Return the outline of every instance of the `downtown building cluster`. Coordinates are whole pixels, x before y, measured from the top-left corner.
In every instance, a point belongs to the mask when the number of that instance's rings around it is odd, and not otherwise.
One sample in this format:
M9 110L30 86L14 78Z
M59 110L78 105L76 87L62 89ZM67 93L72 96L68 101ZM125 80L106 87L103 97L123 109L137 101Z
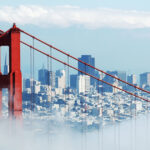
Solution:
M30 78L23 78L23 90L22 94L23 98L23 105L24 111L28 112L32 109L36 112L44 114L54 119L56 118L56 113L64 117L67 116L67 122L74 125L76 127L78 127L84 123L86 125L90 127L93 126L99 126L99 122L103 115L104 123L106 125L113 121L120 121L123 119L129 118L133 116L136 107L136 113L141 113L146 110L147 104L139 100L137 101L131 96L116 89L79 72L75 74L68 74L66 70L61 70L51 71L44 68L44 65L38 72L38 80ZM78 65L78 69L107 82L126 90L130 91L134 91L135 89L108 76L101 73L90 67L86 66L79 62ZM108 71L106 72L132 84L137 85L137 79L135 74L127 75L127 73L123 71ZM149 89L150 85L150 73L144 73L140 75L140 86L143 88ZM95 59L90 55L82 55L79 59L95 67ZM6 59L4 69L4 73L7 74L9 69ZM142 94L141 92L137 94Z
M67 122L74 125L76 127L80 127L83 123L89 127L95 127L99 126L99 120L103 115L104 123L106 125L115 121L119 122L124 119L131 118L133 115L136 107L136 113L143 113L146 107L146 104L139 100L135 102L135 99L131 96L103 83L92 78L84 74L79 72L76 74L71 74L67 76L68 73L64 70L56 70L55 72L49 71L43 67L43 68L38 71L38 80L26 79L23 80L23 92L24 108L30 109L31 105L31 100L34 105L33 107L35 111L43 113L45 110L45 114L50 114L51 117L55 118L55 115L59 113L62 117L67 116ZM135 89L106 75L100 73L94 69L90 67L86 66L79 62L78 65L78 69L94 76L100 79L110 83L123 89L130 91L134 91ZM128 75L123 71L108 71L106 72L132 84L137 85L137 79L135 74ZM82 55L79 59L95 67L95 59L90 55ZM143 80L147 80L139 86L148 86L148 78Z

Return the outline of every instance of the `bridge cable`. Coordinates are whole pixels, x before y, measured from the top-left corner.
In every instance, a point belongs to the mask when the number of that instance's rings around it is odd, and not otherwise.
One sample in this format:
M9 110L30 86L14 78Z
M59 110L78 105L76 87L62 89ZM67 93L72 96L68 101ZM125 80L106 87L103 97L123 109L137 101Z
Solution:
M66 65L75 70L77 70L77 71L87 75L95 79L105 83L106 84L113 87L117 88L117 89L122 91L128 94L133 95L133 96L138 98L142 100L150 102L150 100L144 98L140 96L136 95L135 94L121 88L113 85L103 80L101 80L98 78L88 73L86 73L83 71L79 69L78 69L75 67L64 62L60 60L55 57L49 55L44 52L43 52L40 50L36 48L34 48L35 50L45 55L46 55L59 62ZM22 41L21 42L21 43L27 46L32 47L32 46ZM138 88L137 86L136 88Z
M70 115L69 114L70 109L69 111L69 107L70 95L70 67L68 65L67 70L68 68L67 72L68 70L68 76L67 74L68 78L67 80L68 82L68 91L67 89L68 93L68 101L67 99L68 107L68 120ZM67 56L67 63L69 64L70 63L69 58L69 56Z
M130 150L134 149L133 148L133 110L132 109L133 105L133 101L134 97L132 96L130 96L130 116L131 120L130 133L129 132L130 136Z
M33 40L33 82L32 80L33 84L33 87L32 85L33 91L32 89L33 95L33 110L34 112L35 104L35 93L34 95L35 92L34 78L35 79L34 71L35 67L34 69L35 65L35 55L34 50L35 52L34 47L34 37Z
M66 104L66 91L67 85L66 87L67 78L66 69L66 65L64 63L65 76L66 80L65 78L65 87L64 96L65 106ZM67 107L66 105L65 109Z
M52 58L50 57L50 79L51 91L51 95L50 93L51 97L50 96L51 100L51 108L52 106L52 100L53 102L52 95L52 78L51 73L52 75L52 68L53 70L52 65ZM50 56L53 56L52 55L52 48L50 46Z
M134 108L135 107L135 103L132 102L136 99L134 99L134 96L131 96L131 102L130 102L131 107L130 107L130 112L131 112L131 130L130 133L131 134L130 137L131 137L130 142L131 145L130 145L131 147L129 148L132 150L134 149L134 130L135 130L135 127L133 127L134 125L133 124L135 123L133 122L134 121L134 114L136 113L134 112L135 108ZM134 106L134 107L133 106Z
M30 100L30 104L31 116L32 114L32 48L30 46L30 87L31 91Z
M134 142L135 148L134 146L135 150L136 150L136 122L137 108L137 100L135 96L135 111L134 125ZM135 87L135 95L137 94L136 89Z
M113 93L113 97L112 101L113 99L112 104L113 114L113 118L114 132L114 147L116 150L117 146L115 145L117 145L116 141L117 143L116 134L117 136L116 131L116 114L115 110L116 106L116 90L117 89L113 88L114 89Z
M65 109L65 117L64 115L65 126L67 129L67 119L68 117L67 114L68 116L67 112L67 108L68 110L67 105L67 96L66 98L67 90L67 72L66 65L64 63L65 76L65 84L64 95Z
M98 97L98 105L97 103L98 109L97 107L98 110L97 111L99 112L98 117L98 150L100 150L100 94L99 96L100 93L99 88L99 84L100 84L98 80L97 79L97 84L96 89Z
M47 71L48 69L47 78L47 82L48 86L47 91L48 89L48 95L47 93L48 97L48 102L49 106L48 110L50 113L49 107L50 109L50 102L51 104L50 100L51 102L50 94L50 90L51 92L50 87L50 78L51 74L50 69L50 59L47 55Z
M47 90L48 95L47 93L48 97L48 103L49 105L48 106L50 107L50 72L51 74L50 69L50 59L47 55L47 81L48 87L47 88L48 92ZM50 143L50 131L49 133L50 129L50 122L48 117L48 146ZM49 108L46 108L48 112L50 112Z
M48 99L48 103L50 100L50 93L49 95L50 91L50 74L49 61L49 57L47 55L47 88L48 92L47 90Z
M146 134L146 149L147 149L149 142L149 104L150 103L146 102L146 108L147 106L146 111L146 132L145 130Z
M49 80L50 86L50 113L52 116L53 111L52 113L52 107L53 109L52 104L52 79L51 75L52 71L52 59L53 58L49 57L50 59L50 63L49 67L51 68L49 68L50 72L50 76L49 74L50 78ZM52 49L50 46L49 53L51 57L52 55ZM51 134L50 138L51 136L50 141L51 146L53 144L52 139L52 135Z
M88 81L87 75L83 75L85 76L85 133L84 131L85 135L85 150L87 150L87 139L86 135L87 129L87 115L86 117L87 111L87 96L86 96L88 92L88 90L87 85L88 87L87 83L87 79ZM85 64L85 72L87 72L87 69Z
M44 44L45 45L46 45L61 53L65 55L67 55L73 59L78 61L82 63L87 65L87 66L91 67L96 70L105 74L122 82L126 84L136 88L142 91L150 94L150 91L147 91L141 88L127 82L123 80L121 80L121 79L116 77L112 75L97 68L96 68L93 66L87 63L86 63L83 61L74 57L75 56L70 55L59 49L45 42L30 34L20 29L21 32L31 37L32 37L38 41Z
M118 150L120 150L120 143L121 139L119 138L121 138L120 133L120 126L121 122L120 109L120 99L118 95Z
M103 144L104 140L103 141L104 136L103 132L104 130L104 103L103 99L104 85L102 81L101 82L101 98L102 102L101 107L101 150L105 149L104 148L104 142ZM105 79L104 78L104 74L102 72L101 74L101 80Z

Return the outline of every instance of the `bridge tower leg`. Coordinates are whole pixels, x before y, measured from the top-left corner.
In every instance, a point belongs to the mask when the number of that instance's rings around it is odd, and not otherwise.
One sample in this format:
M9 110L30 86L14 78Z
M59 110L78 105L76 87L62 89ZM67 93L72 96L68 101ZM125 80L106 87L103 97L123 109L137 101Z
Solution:
M0 117L2 114L2 89L0 87Z
M0 84L1 82L0 88L8 88L9 93L8 104L10 115L14 115L16 117L20 117L22 113L22 76L20 68L20 32L19 28L17 28L15 24L13 26L8 33L0 38L0 46L8 46L9 48L9 74L7 75L0 75Z
M0 117L2 114L2 88L0 88ZM1 46L0 49L0 75L2 75L1 70Z
M20 68L20 30L14 25L10 33L10 39L9 54L10 70L9 75L10 83L8 88L9 90L9 108L10 112L13 112L16 117L21 114L22 110L22 76Z

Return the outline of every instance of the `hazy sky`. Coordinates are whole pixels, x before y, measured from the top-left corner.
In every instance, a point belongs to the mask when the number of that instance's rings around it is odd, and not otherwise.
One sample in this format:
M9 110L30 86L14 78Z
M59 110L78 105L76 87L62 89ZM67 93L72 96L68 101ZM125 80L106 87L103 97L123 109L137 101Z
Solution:
M48 0L29 0L31 1L23 0L7 0L3 1L1 0L0 13L0 29L6 30L11 27L13 22L16 22L19 27L34 35L35 35L59 48L64 50L77 57L83 54L90 54L96 58L96 67L106 70L124 70L130 73L139 73L147 71L150 71L149 63L150 49L150 0L110 0L62 0L56 0L52 1ZM36 64L42 67L42 63L46 60L41 61ZM26 58L22 56L23 62ZM27 68L27 64L23 64L26 68Z

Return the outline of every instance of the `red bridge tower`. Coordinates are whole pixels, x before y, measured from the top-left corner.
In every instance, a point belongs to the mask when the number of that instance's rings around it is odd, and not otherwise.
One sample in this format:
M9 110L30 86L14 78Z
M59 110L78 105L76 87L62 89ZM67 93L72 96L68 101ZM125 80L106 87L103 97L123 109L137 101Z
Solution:
M17 117L18 115L19 117L22 113L22 76L20 66L20 32L19 28L17 28L15 24L14 24L12 28L5 33L1 33L0 38L0 46L8 46L9 48L9 71L8 75L3 75L0 69L0 112L2 112L2 88L7 88L9 93L8 96L9 96L8 101L8 106L10 114L12 114ZM0 64L1 66L1 61Z

